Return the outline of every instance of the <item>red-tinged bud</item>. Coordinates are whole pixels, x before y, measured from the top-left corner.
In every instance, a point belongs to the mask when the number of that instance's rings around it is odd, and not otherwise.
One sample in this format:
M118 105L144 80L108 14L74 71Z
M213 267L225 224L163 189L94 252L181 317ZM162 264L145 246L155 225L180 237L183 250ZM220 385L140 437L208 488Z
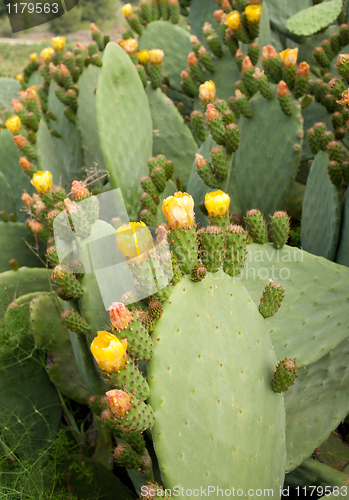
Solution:
M81 200L89 196L89 191L85 185L79 181L76 180L72 182L72 185L71 190L73 197L77 200Z
M257 66L254 71L254 74L253 75L255 79L257 79L261 78L266 75L265 74L263 70L262 72Z
M298 67L296 74L297 76L302 77L308 77L309 75L310 66L309 65L307 62L301 62Z
M28 171L32 166L32 163L25 157L20 157L19 162L24 172Z
M204 56L207 52L208 54L208 52L204 46L205 45L201 45L198 52L200 57Z
M187 61L189 65L189 66L193 66L198 63L198 61L194 52L191 52L188 54Z
M133 319L133 315L129 310L123 303L119 302L114 302L116 303L112 303L108 310L113 328L117 329L120 333L124 328L128 327L130 323Z
M195 35L191 35L190 37L190 41L193 46L201 43Z
M278 54L275 49L274 46L270 45L266 45L268 46L264 46L262 50L262 61L264 61L278 57Z
M53 72L57 71L57 66L55 66L51 61L49 64L49 72L51 73L55 73Z
M204 36L208 31L212 31L212 26L209 22L205 22L203 27L202 29Z
M38 95L37 93L36 86L32 86L27 89L25 93L25 97L26 101L34 101L38 99Z
M34 234L36 234L44 228L43 224L34 219L28 219L25 224L31 229Z
M107 399L107 403L113 415L117 417L123 417L127 412L131 410L132 406L132 396L125 392L117 389L115 389L110 391L106 392Z
M181 71L181 76L182 80L185 80L189 78L190 77L190 73L186 70L182 70L184 71Z
M237 49L235 56L236 58L240 59L245 57L245 55L243 51L239 48L240 49Z
M231 6L229 0L222 0L221 7L224 11L225 10L229 8L231 8Z
M82 43L78 42L76 44L76 48L81 49L79 50L85 51L86 49L84 45Z
M250 56L246 56L243 61L242 64L242 68L241 72L243 73L248 70L254 69L254 67L249 57Z
M209 162L203 157L203 156L198 153L196 153L195 162L196 168L200 169L201 168Z
M99 28L98 27L95 23L91 23L90 26L91 31L92 35L94 35L100 32Z
M13 137L15 144L16 142L17 147L21 149L25 147L27 143L27 142L26 138L22 135L17 135Z
M222 22L222 16L224 15L224 11L221 9L214 11L214 16L216 20L219 24Z
M277 95L278 97L282 97L290 94L290 92L287 86L286 82L285 82L282 80L281 80L278 85L277 90Z
M25 191L22 195L21 199L24 204L28 207L30 207L33 203L34 201L32 197L26 192Z
M60 76L68 76L70 74L69 70L65 65L61 63L60 66Z
M11 104L12 108L15 114L19 112L23 109L23 104L19 101L16 99L12 99Z
M219 117L219 113L216 109L212 104L208 104L207 107L205 114L206 118L208 122L218 118Z

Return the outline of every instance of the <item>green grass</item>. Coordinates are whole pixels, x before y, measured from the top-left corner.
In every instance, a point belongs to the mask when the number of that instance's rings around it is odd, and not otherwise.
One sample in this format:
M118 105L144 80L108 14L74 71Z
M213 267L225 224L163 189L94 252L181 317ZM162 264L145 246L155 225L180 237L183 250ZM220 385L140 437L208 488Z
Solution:
M51 44L48 42L43 42L39 44L26 45L22 44L11 45L7 43L0 43L0 76L14 77L21 72L26 63L28 62L29 54L35 52L39 54L43 48L44 48Z

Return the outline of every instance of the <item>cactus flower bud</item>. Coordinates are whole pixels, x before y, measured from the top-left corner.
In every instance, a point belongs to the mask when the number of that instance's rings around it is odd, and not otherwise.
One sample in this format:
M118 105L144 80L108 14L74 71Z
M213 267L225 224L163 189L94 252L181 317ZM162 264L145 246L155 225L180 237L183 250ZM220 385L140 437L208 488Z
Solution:
M212 217L221 217L226 215L229 213L229 209L230 199L229 195L225 193L221 190L218 190L214 192L210 192L205 195L205 206L209 216Z
M31 53L29 56L29 57L32 62L35 62L36 61L38 56L37 57L37 53L33 52L35 53Z
M279 56L275 49L274 46L270 45L269 45L262 47L262 59L261 57L262 62L271 59L273 59Z
M28 88L25 93L25 97L26 101L33 101L38 100L38 98L37 89L35 85Z
M60 63L60 76L65 77L63 76L68 76L70 74L69 70L65 64L64 66L63 62L61 65Z
M284 67L288 68L292 68L296 66L297 62L298 51L298 47L294 49L287 49L279 53L280 56L283 61L284 65Z
M187 61L189 65L189 66L193 66L198 63L197 57L196 56L194 52L191 52L188 54Z
M220 24L222 20L223 14L224 16L224 11L221 9L217 10L214 11L214 16L217 22Z
M49 192L52 188L52 174L48 171L38 171L35 175L34 173L31 183L36 189L39 193L45 193Z
M243 59L241 72L243 73L248 70L254 69L254 67L249 56L247 56Z
M122 47L127 54L136 54L138 49L138 40L133 38L129 38L125 40L122 46Z
M247 5L245 9L245 12L248 22L252 24L255 24L259 22L262 13L262 9L260 5Z
M129 3L127 4L125 4L121 9L122 12L125 17L127 18L133 13L133 9L131 4Z
M196 153L195 164L197 168L201 168L206 164L208 163L206 159L201 155L198 153Z
M113 415L117 417L121 417L125 415L132 407L132 396L125 392L117 389L106 392L107 399L107 403Z
M16 99L12 99L11 104L13 111L16 113L20 112L22 110L24 106L23 105L20 101Z
M163 50L159 49L153 49L149 51L149 58L150 64L157 64L155 65L161 64L163 60L164 54Z
M17 147L21 149L25 147L27 143L27 141L25 137L21 135L17 135L13 137L15 144L16 142Z
M125 305L121 302L113 302L108 309L112 326L120 332L121 331L128 326L133 319L133 315Z
M26 221L26 225L28 225L34 234L36 234L41 230L43 229L43 224L38 221L34 219L30 219Z
M114 334L104 331L99 331L97 335L90 346L91 352L100 368L108 373L111 373L119 371L124 368L128 358L126 351L127 347L127 340L119 340Z
M87 188L82 182L76 180L72 182L71 192L75 200L81 200L89 196L89 191Z
M195 35L191 35L190 37L190 41L193 46L196 45L200 44L201 43Z
M24 80L24 75L22 74L17 74L19 75L15 75L17 76L15 77L17 81L19 81L21 84Z
M308 77L309 75L310 66L309 65L307 62L301 62L298 67L296 73L297 76L302 77Z
M215 105L209 104L208 103L207 108L205 113L206 119L208 122L218 118L219 117L219 113L214 106Z
M55 37L51 39L51 42L55 51L57 51L64 50L65 46L65 37Z
M30 207L33 203L34 201L32 197L26 192L24 192L21 197L21 199L26 206L26 207Z
M54 53L54 49L51 47L47 47L40 52L40 56L45 62L49 62L51 59Z
M209 22L205 22L202 29L204 35L208 32L212 31L212 26Z
M119 250L125 257L131 259L139 256L149 251L153 248L153 243L151 234L147 226L142 222L131 222L129 225L119 227L116 232L116 243Z
M6 128L12 132L14 134L18 134L22 127L21 122L21 118L20 120L19 116L13 116L9 118L8 118L5 124Z
M200 85L199 90L199 96L201 100L202 103L205 103L213 101L216 99L216 94L215 85L213 81L206 81L204 84Z
M32 163L25 157L20 157L19 162L24 172L28 171L32 167Z
M100 30L96 24L92 22L91 24L90 22L90 26L91 34L94 35L100 33Z
M290 92L285 81L281 80L278 85L277 88L277 97L282 97L290 94Z
M186 193L178 192L171 196L167 197L163 202L162 209L165 217L168 223L172 230L181 229L190 229L194 224L194 201L192 197Z
M239 28L241 24L240 15L238 11L234 10L233 12L229 13L226 19L226 23L230 29L234 30L232 31L237 31Z
M138 53L138 59L140 63L140 64L144 65L144 64L148 63L150 57L149 52L150 51L144 50L143 50Z

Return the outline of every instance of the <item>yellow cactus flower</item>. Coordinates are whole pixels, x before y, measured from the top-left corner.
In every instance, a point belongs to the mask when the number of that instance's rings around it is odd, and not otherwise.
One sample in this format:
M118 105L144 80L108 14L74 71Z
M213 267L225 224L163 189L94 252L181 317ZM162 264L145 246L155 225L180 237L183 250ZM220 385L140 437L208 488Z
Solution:
M90 347L91 352L100 368L108 373L113 373L119 371L124 368L128 358L126 351L127 347L127 340L119 340L114 334L104 331L99 331L93 341Z
M54 49L51 47L47 47L40 52L40 56L45 62L49 62L51 59L54 53Z
M229 195L225 193L221 190L218 190L214 192L210 192L205 195L205 206L207 210L210 217L221 217L226 215L229 213L229 209L230 199Z
M38 193L45 193L49 192L52 188L52 174L48 171L38 171L35 175L34 173L31 183L34 186Z
M55 51L57 51L64 50L65 46L65 41L66 43L65 37L55 37L51 39L51 42Z
M149 58L150 64L161 64L163 60L164 54L163 50L159 49L153 49L149 51Z
M260 5L247 5L245 9L245 12L248 22L252 24L257 24L259 21L262 13L262 9Z
M192 197L186 193L178 192L171 196L167 197L163 202L162 209L165 217L169 225L173 230L180 229L187 229L191 228L194 224L194 201Z
M129 38L125 40L122 46L122 47L128 55L132 54L136 54L138 49L138 40L133 38Z
M133 9L131 4L129 3L127 4L125 4L121 9L122 12L125 17L127 18L133 13Z
M201 100L202 103L210 102L215 100L216 98L216 92L215 85L213 81L207 81L199 86L199 96Z
M227 15L226 22L227 26L234 31L237 31L239 28L241 24L240 15L238 11L235 10L233 11Z
M133 319L133 315L129 309L121 302L114 302L108 309L112 326L120 332L121 331L128 327L130 323Z
M148 63L150 57L149 52L150 51L144 50L143 50L138 53L138 59L140 63L140 64L144 65L144 64Z
M296 49L287 49L279 53L280 56L283 61L284 65L284 67L288 68L292 68L296 66L297 62L298 52L298 48L294 48Z
M21 84L24 80L24 76L23 74L19 74L16 76L16 80L20 82Z
M14 134L18 134L22 127L21 122L21 120L19 116L13 116L9 118L8 118L5 124L6 128L12 132Z
M121 390L115 389L107 392L106 391L107 403L111 411L115 417L123 417L132 407L132 396Z
M126 226L122 226L116 230L116 243L119 250L126 258L130 259L138 257L147 252L153 248L153 242L151 234L147 226L142 222L132 222Z
M35 53L31 53L29 56L30 60L33 62L35 62L37 59L37 53L33 52Z

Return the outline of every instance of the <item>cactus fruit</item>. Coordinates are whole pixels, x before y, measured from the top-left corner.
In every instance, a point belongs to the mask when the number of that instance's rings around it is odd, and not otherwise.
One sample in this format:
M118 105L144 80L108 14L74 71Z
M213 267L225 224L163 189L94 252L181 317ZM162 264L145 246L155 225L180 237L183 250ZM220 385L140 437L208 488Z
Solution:
M246 222L249 231L255 240L259 243L266 243L268 240L266 223L260 211L256 209L251 209L253 210L248 211L246 215Z
M285 290L283 286L277 283L270 279L269 282L265 287L260 301L259 308L260 312L264 318L268 318L274 315L279 309L281 305L282 301L284 297Z
M296 364L296 359L290 360L292 359L285 358L284 360L279 362L274 373L272 382L274 391L279 393L284 391L288 391L290 386L293 385L295 380L298 375L297 372L299 368Z

